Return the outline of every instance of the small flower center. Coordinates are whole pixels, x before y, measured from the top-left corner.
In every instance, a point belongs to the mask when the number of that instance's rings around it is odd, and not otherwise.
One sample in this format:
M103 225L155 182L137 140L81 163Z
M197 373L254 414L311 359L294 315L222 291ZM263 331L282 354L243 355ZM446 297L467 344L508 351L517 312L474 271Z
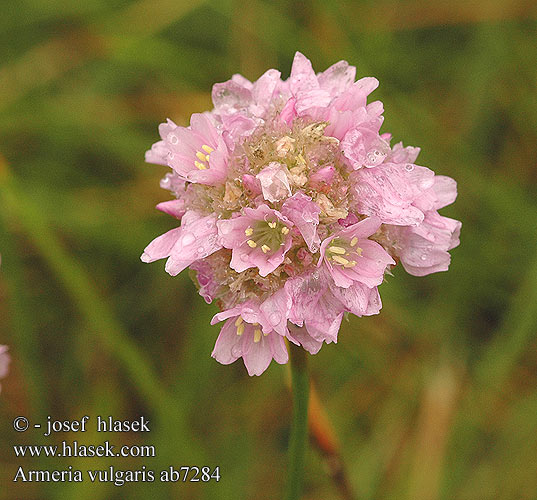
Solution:
M208 168L209 160L209 156L214 150L213 148L205 144L201 146L202 151L197 151L195 156L199 159L194 161L194 165L200 170L204 170Z
M272 221L258 221L252 226L245 229L245 235L248 239L245 241L250 248L255 248L259 247L263 253L276 252L283 243L284 243L286 235L289 234L290 230L287 226L278 220Z
M326 251L326 258L334 263L338 264L345 268L352 268L357 264L356 259L362 255L362 248L357 247L358 238L354 237L349 241L339 237L332 239Z

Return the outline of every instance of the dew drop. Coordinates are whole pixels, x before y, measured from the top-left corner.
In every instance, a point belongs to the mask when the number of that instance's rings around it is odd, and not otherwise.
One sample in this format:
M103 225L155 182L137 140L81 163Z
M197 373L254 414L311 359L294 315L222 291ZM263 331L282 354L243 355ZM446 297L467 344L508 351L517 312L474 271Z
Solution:
M423 261L427 260L427 256L424 254L422 255L421 256L421 260Z
M405 170L409 172L413 171L414 169L414 165L410 164L406 164L408 165L405 165Z
M225 235L230 233L232 230L232 223L229 221L223 221L219 226L220 232Z
M276 312L270 313L269 320L273 326L277 325L280 321L281 317L280 313Z
M199 246L201 247L198 247L197 251L198 255L201 255L205 252L205 248L203 246Z
M178 143L178 137L173 133L169 133L167 137L167 139L170 143L175 145L176 144Z
M190 233L187 233L183 236L182 240L183 246L187 246L191 244L195 241L195 239L194 235Z

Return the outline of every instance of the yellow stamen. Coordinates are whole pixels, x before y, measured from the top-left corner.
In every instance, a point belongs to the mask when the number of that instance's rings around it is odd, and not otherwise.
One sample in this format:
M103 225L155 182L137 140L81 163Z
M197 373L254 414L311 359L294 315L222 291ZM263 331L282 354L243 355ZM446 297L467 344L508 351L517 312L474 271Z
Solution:
M245 327L243 323L241 323L241 324L237 326L237 335L240 336L244 333L244 329Z
M335 246L331 246L328 248L329 252L342 255L345 255L346 253L345 249L341 247Z
M240 316L236 319L235 323L235 327L236 325L237 327L243 322L243 318Z
M256 343L260 342L262 334L261 330L259 329L255 329L254 332L254 342Z
M257 246L256 242L252 240L247 240L247 244L252 248L256 248Z
M355 252L359 255L357 256L361 256L363 251L362 248L357 247L355 250Z
M290 231L290 230L287 226L283 226L285 227L282 227L281 232L285 235L287 235Z
M197 161L194 162L194 163L196 167L200 170L205 170L207 168L204 164Z
M354 247L357 243L358 239L357 237L353 237L350 243L351 247Z
M356 265L356 261L352 261L347 264L343 266L346 268L351 268L355 266Z
M202 145L202 147L201 147L205 152L209 154L213 152L214 150L213 148L207 145Z
M263 332L263 336L267 336L269 333L270 332Z
M250 236L252 235L254 231L253 228L249 227L244 231L246 236Z
M269 227L271 228L275 228L276 226L276 222L268 222Z
M264 254L265 253L266 253L270 251L271 249L268 245L264 244L264 246L263 244L261 248Z
M334 261L344 266L349 264L349 261L346 259L338 255L336 255L331 258L334 260Z
M196 153L196 157L203 162L206 161L206 155L203 153L199 151Z

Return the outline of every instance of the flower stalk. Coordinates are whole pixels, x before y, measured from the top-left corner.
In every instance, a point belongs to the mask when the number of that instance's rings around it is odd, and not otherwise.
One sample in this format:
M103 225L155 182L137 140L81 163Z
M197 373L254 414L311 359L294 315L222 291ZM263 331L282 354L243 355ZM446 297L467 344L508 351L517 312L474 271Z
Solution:
M289 447L288 477L285 495L285 500L299 500L302 491L305 459L308 439L308 410L310 385L307 358L307 353L304 349L289 342L290 361L292 382L293 406L293 413Z

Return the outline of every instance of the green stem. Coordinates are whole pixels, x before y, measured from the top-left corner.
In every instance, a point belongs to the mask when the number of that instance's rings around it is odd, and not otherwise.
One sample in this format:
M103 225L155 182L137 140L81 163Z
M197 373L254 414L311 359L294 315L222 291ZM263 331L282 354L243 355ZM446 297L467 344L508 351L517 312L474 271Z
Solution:
M285 500L298 500L301 494L303 479L305 456L307 447L308 431L309 376L307 366L307 353L302 347L289 343L292 381L293 403L293 418L289 446L288 480L286 489Z

